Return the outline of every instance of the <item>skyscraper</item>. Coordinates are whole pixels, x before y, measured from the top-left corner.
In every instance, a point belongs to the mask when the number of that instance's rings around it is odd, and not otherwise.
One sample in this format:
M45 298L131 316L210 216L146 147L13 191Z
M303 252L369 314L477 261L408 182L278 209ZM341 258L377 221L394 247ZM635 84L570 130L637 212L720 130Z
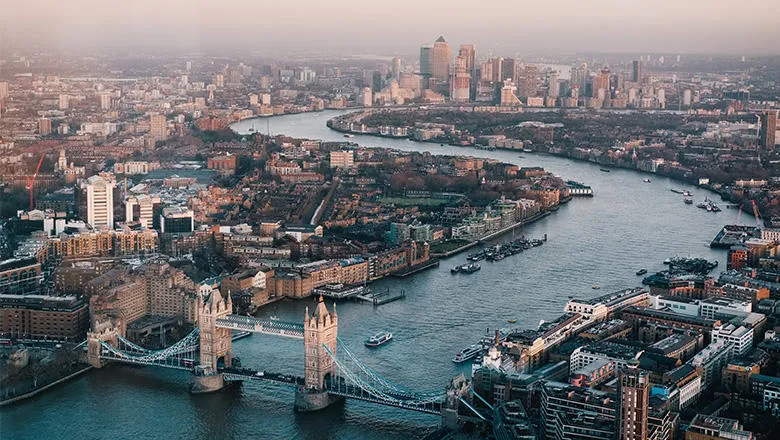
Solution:
M538 67L535 65L525 65L520 68L518 74L518 97L523 98L532 97L536 96L537 90Z
M459 101L461 102L468 101L470 97L471 85L471 75L468 69L468 60L466 56L459 55L456 59L450 84L450 96L453 101Z
M560 88L559 75L557 71L553 70L549 75L548 86L548 96L553 98L557 98L560 94Z
M43 136L51 135L52 127L51 119L45 118L40 118L38 122L38 130L40 135Z
M465 58L465 67L466 71L470 74L472 79L476 78L475 77L476 69L476 46L473 44L462 44L459 49L458 56Z
M641 60L634 60L633 62L632 81L635 82L641 82L642 79Z
M111 94L109 93L101 93L100 96L101 109L103 110L107 110L111 109L111 103L112 105Z
M634 361L618 372L618 397L619 401L618 428L618 440L646 440L648 436L647 428L648 422L648 411L650 391L649 377L647 372L638 368L638 361Z
M431 76L432 72L433 44L423 44L420 48L420 74L425 78Z
M778 114L778 110L768 110L762 112L759 117L760 121L759 139L760 147L768 151L773 151L775 147Z
M516 61L512 58L505 58L502 63L501 70L501 77L498 81L503 81L509 79L515 82L517 81L516 72Z
M401 59L398 57L394 57L392 60L392 77L397 81L398 81L400 77L401 67Z
M449 45L441 35L434 43L432 50L431 67L431 76L441 82L447 82L449 79L450 53Z
M113 209L113 191L115 184L113 177L96 175L89 178L84 185L86 190L87 218L87 222L93 227L97 229L112 229L114 224Z

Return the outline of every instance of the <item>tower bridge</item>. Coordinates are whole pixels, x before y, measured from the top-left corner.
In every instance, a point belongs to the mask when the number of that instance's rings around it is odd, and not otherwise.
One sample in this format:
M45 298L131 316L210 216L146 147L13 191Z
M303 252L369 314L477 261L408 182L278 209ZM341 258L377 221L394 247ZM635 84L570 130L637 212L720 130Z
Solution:
M275 320L261 320L250 316L232 315L232 300L216 290L198 301L198 327L178 342L161 350L146 349L124 338L124 327L121 321L96 322L87 337L89 362L98 369L108 362L117 362L185 370L194 374L190 392L201 393L217 391L224 387L226 382L245 381L260 381L293 388L295 392L295 410L303 412L320 410L339 400L347 398L431 414L441 415L444 423L451 426L464 416L458 410L477 412L464 398L471 400L470 384L461 376L453 380L446 390L419 392L408 390L389 381L361 361L338 339L338 316L335 305L331 313L320 297L312 313L306 308L303 324L292 323ZM238 330L303 340L304 358L303 376L275 373L233 364L232 330Z

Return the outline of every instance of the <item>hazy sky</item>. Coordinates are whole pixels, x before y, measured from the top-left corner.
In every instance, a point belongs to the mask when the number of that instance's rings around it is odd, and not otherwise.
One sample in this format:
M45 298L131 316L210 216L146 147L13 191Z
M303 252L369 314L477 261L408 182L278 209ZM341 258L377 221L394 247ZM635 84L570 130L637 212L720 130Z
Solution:
M277 52L290 50L348 53L414 54L420 44L442 35L452 44L476 42L479 56L491 51L505 55L519 53L624 52L780 54L780 8L776 0L554 0L539 1L519 0L382 0L2 0L0 19L0 38L6 38L14 45L24 42L44 43L60 49L104 46L216 51L225 48Z

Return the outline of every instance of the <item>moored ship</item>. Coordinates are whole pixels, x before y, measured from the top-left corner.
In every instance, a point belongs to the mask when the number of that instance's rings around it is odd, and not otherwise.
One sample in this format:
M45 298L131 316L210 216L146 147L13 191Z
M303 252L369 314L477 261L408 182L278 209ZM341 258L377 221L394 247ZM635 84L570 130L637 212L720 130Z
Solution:
M481 353L481 349L477 345L472 345L462 350L453 358L453 362L458 363L462 363L475 358Z

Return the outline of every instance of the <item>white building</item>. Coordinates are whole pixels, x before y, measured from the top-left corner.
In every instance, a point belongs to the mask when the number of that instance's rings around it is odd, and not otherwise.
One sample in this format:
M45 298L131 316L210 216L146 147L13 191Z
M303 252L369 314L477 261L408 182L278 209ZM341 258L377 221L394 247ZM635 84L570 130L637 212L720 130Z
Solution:
M700 302L697 300L679 296L650 296L650 304L655 309L668 309L672 312L688 316L700 316Z
M743 316L752 311L752 304L751 302L725 298L714 297L705 299L700 302L701 316L708 319L715 319L717 315Z
M113 191L115 186L115 182L112 176L106 176L96 175L91 177L82 185L86 188L87 202L87 222L93 227L97 229L104 228L109 229L113 229L114 224L113 209Z
M773 241L778 242L780 241L780 228L765 228L761 230L761 239L765 240L769 240Z
M612 313L620 309L633 305L644 305L648 303L649 299L649 295L648 291L642 288L635 288L616 292L588 300L576 299L570 299L565 307L565 312L578 313L590 319L597 320L601 320L605 319Z
M723 368L728 364L731 358L731 350L727 349L728 343L724 340L713 341L713 342L703 349L692 358L689 363L700 370L702 380L701 387L706 390L714 383L718 382Z
M752 348L754 333L752 328L747 328L743 326L738 327L729 323L720 326L712 331L712 339L713 343L721 340L731 345L731 355L734 357L744 355Z
M153 224L154 211L155 205L159 205L161 201L160 197L156 196L151 197L146 194L140 194L140 195L128 197L125 202L126 218L125 217L126 222L132 222L137 220L144 228L151 229Z

